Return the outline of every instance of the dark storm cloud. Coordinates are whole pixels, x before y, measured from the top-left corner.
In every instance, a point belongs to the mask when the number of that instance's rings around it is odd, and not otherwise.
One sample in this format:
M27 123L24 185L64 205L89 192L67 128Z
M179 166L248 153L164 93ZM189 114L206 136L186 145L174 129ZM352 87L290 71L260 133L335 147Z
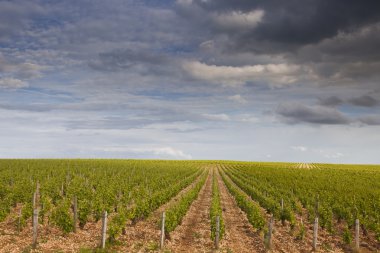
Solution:
M359 120L362 124L373 126L377 126L380 125L380 116L378 115L370 115L368 116L360 117Z
M38 4L31 1L15 0L17 1L0 1L0 41L9 41L13 36L25 31L28 26L31 19L40 15L44 13L44 9Z
M371 1L366 1L366 4L355 0L345 1L335 0L319 0L297 1L288 1L285 3L280 0L275 1L269 1L263 10L268 10L267 15L267 20L264 20L262 26L258 27L257 33L258 39L295 44L306 44L319 42L323 39L333 37L340 31L344 31L376 21L380 20L380 16L378 12L380 8L380 2L375 0Z
M377 49L380 42L380 22L376 22L371 24L344 32L340 31L338 35L332 38L327 39L316 45L310 45L303 48L297 52L297 57L302 61L325 62L336 62L343 63L349 61L361 62L364 58L369 63L380 60L380 51Z
M161 72L171 67L174 65L175 59L170 58L169 56L144 50L118 49L112 51L99 54L98 59L89 63L90 67L96 70L105 71L117 71L129 69L136 67L144 67L146 71Z
M379 101L372 97L368 95L364 95L364 96L353 98L348 101L350 103L357 106L366 107L373 107L378 105L379 103Z
M333 96L325 98L320 98L319 100L319 104L325 106L333 106L331 107L337 106L343 104L344 101L336 96Z
M284 122L288 124L294 124L305 123L319 125L347 125L351 124L360 125L371 125L376 126L380 125L380 117L377 115L365 115L355 118L348 115L342 112L335 108L328 107L317 105L312 106L306 105L299 103L294 102L292 103L284 103L280 104L275 112L280 118Z
M239 45L247 48L254 47L250 42L261 40L287 44L296 44L301 45L318 42L323 39L332 37L338 34L339 31L345 31L378 21L380 20L379 9L380 11L380 2L375 0L360 1L352 0L347 1L333 0L317 0L299 1L293 0L285 2L281 0L253 1L247 0L230 1L226 0L218 1L207 1L198 0L193 1L204 10L208 12L214 12L225 13L233 11L239 11L246 13L256 9L260 9L264 11L265 15L261 23L256 29L242 35L241 40L234 41Z
M276 113L284 118L285 122L290 123L299 123L324 124L332 125L337 124L347 124L351 123L351 120L341 112L333 108L330 108L318 106L308 106L297 103L283 103L277 108Z
M297 1L293 0L284 2L279 0L257 1L242 0L230 1L177 0L177 13L186 20L188 26L197 28L200 35L205 38L202 45L207 42L209 57L215 65L233 65L241 59L245 59L243 54L251 54L251 64L261 60L257 56L264 56L272 62L283 62L302 65L310 69L308 85L329 86L356 87L360 85L364 92L372 92L380 80L380 75L377 70L380 66L380 54L378 48L380 41L380 2L373 0L364 1L317 0ZM225 59L233 59L228 63Z
M340 98L336 96L332 96L324 98L320 98L318 102L319 105L333 107L339 106L345 104L354 105L352 106L366 107L370 108L379 105L379 101L373 97L369 95L363 95L358 97L354 97L347 99Z
M12 104L0 104L0 109L16 111L20 111L39 112L50 111L56 108L54 107L56 106L48 105L49 106L43 105L32 105L16 104L18 105ZM52 108L53 107L55 108Z

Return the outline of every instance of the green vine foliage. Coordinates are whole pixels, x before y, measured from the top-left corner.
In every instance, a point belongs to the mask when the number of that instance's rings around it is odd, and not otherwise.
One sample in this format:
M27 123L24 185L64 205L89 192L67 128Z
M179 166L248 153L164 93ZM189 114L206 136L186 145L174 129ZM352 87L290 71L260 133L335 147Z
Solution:
M197 198L198 194L205 182L207 177L207 173L204 173L201 178L195 185L195 186L182 196L181 197L178 202L177 202L166 210L165 231L167 233L174 231L174 230L181 222L183 217L186 213L190 206L193 201Z
M65 233L70 233L73 229L73 216L71 212L70 213L71 203L69 200L63 199L57 205L53 211L51 217L51 222L58 227Z
M265 225L265 219L262 213L261 214L260 206L248 198L230 181L224 173L222 173L222 178L229 191L234 197L237 204L246 214L249 222L251 223L253 227L259 230L263 229Z
M213 175L212 192L212 200L210 208L210 212L211 230L211 236L212 240L215 240L216 232L216 217L219 217L219 238L222 239L224 235L225 230L224 221L222 213L222 210L220 198L220 194L217 179L214 171Z

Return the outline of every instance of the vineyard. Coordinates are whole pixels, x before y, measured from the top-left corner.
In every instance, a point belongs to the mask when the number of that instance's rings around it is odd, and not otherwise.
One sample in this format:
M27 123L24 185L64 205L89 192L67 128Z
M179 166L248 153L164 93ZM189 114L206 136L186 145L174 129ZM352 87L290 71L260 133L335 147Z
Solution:
M380 252L380 166L370 165L349 165L202 161L124 160L63 160L0 160L0 252L198 252L309 252L313 250L320 252Z

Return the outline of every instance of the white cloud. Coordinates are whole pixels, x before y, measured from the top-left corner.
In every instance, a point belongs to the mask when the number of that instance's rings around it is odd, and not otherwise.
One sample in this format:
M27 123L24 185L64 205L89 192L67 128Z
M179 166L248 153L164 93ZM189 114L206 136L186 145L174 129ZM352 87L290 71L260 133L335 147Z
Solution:
M338 159L345 156L343 153L334 151L326 150L320 149L322 150L317 150L317 152L321 154L324 158L331 159Z
M183 6L191 5L193 2L193 0L177 0L176 3Z
M260 119L252 115L248 114L241 114L236 117L236 119L237 121L247 123L256 123L260 122Z
M205 50L210 50L214 49L215 45L215 42L212 40L209 40L202 42L199 46L200 49Z
M18 62L13 59L14 60L8 60L17 57L21 57L21 59L23 55L19 56L16 52L12 52L12 54L5 57L5 55L0 52L0 71L13 73L17 73L25 75L32 77L39 76L41 70L47 69L46 68L46 66L39 65L35 63L26 61L24 62Z
M246 102L248 101L239 94L235 94L237 95L229 96L228 98L229 100L239 103L243 104L248 103Z
M233 66L224 66L210 65L197 61L188 61L183 63L183 69L194 78L211 82L234 86L243 84L249 81L265 80L277 84L289 84L297 81L300 68L299 66L284 63L280 64L266 64L264 65L260 64L237 67Z
M213 121L225 121L247 123L256 123L260 122L259 118L256 117L250 114L238 114L231 116L228 115L224 113L220 113L222 114L202 114L203 118Z
M192 159L192 155L184 153L183 151L169 146L159 147L141 147L137 148L118 146L116 147L107 147L102 149L102 151L109 152L118 152L127 153L144 154L149 156L149 154L154 154L152 155L158 156L162 158L168 158L168 157L176 159Z
M291 148L296 151L306 152L308 149L307 147L303 146L292 146Z
M331 158L335 159L340 158L344 156L345 155L339 152L335 153L329 154L325 154L326 159L327 158Z
M189 121L183 121L181 122L174 122L160 123L156 123L148 125L144 128L149 129L166 130L173 131L177 131L182 132L199 130L200 128L198 125Z
M149 151L147 152L152 152L157 155L167 155L178 158L188 159L192 159L192 156L188 154L186 154L181 150L175 149L171 147L165 147L161 148L157 148L148 150L143 150L143 152Z
M203 117L210 120L221 121L230 121L230 117L226 114L202 114Z
M260 23L265 13L263 10L256 10L246 13L239 11L235 11L228 13L213 14L213 21L218 25L221 27L229 29L254 28Z
M16 89L28 87L28 83L24 81L18 79L12 78L0 78L0 87L5 88Z

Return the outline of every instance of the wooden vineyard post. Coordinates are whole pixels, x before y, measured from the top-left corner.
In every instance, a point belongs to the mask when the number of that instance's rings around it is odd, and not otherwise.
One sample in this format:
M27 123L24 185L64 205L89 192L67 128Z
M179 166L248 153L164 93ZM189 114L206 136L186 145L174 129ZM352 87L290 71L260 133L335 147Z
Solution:
M281 202L281 209L283 212L284 208L284 201L282 197Z
M32 206L34 210L36 207L36 205L37 195L35 191L33 195Z
M162 249L164 245L165 235L165 212L162 213L161 228L160 244L160 248Z
M355 222L355 250L358 251L359 251L360 247L360 229L359 225L360 227L359 219L356 219Z
M33 208L38 208L40 204L40 185L38 180L36 184L35 199L35 207Z
M319 195L317 195L315 203L315 213L316 217L319 217Z
M32 245L33 249L35 249L37 245L38 228L38 217L39 211L37 207L35 210L34 208L33 215L33 241Z
M317 246L318 230L318 218L315 218L314 226L313 241L313 250L315 251L317 250Z
M267 249L271 249L272 247L272 235L273 231L274 219L273 215L272 215L269 222L267 236L266 234L265 242Z
M101 243L101 248L105 248L106 240L107 223L107 211L104 211L102 219L102 226Z
M33 210L37 209L36 208L37 194L35 191L33 195L32 206ZM32 224L34 227L34 219L32 219Z
M78 197L74 196L73 203L73 232L76 233L77 223L77 198Z
M40 185L38 180L36 184L36 189L37 197L39 197L40 191Z
M215 233L216 231L215 238L215 248L218 249L219 249L219 245L220 229L220 217L218 216L216 216L216 229Z
M22 206L19 211L18 218L18 225L17 230L19 234L21 231L21 226L22 212Z

